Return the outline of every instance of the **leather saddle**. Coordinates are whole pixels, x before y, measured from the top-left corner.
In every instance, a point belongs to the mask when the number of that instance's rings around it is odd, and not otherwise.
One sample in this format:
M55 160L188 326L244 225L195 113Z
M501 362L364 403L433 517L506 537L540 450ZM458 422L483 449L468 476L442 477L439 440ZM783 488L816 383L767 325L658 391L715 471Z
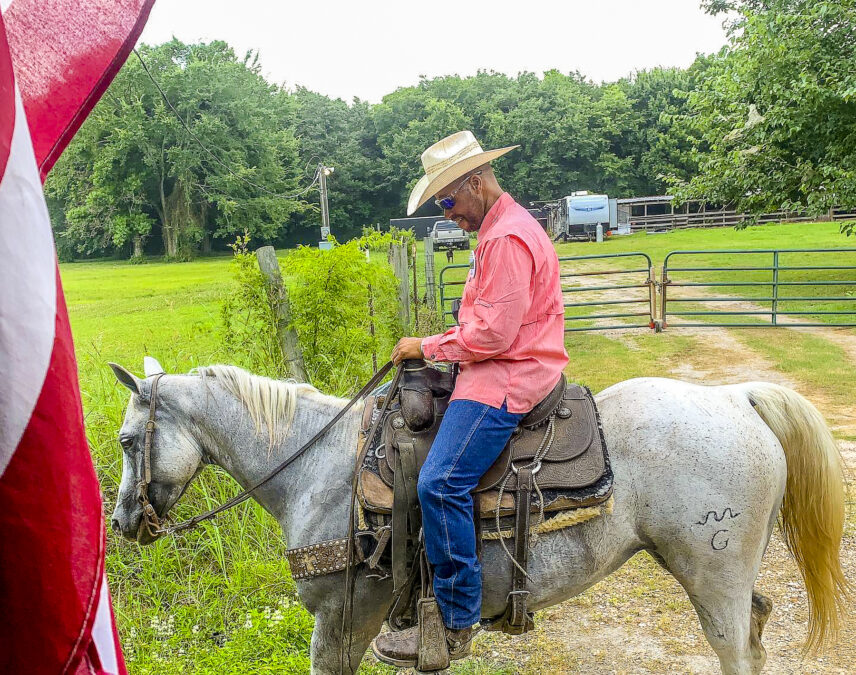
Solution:
M605 501L611 494L611 473L608 469L608 457L593 398L587 388L566 381L563 375L551 392L526 415L499 457L481 479L476 490L476 510L482 518L494 518L498 505L502 516L513 512L517 482L514 467L532 460L545 436L549 419L553 415L554 439L542 461L537 481L545 498L544 510L555 511L594 505ZM395 472L402 444L412 444L417 469L421 469L446 410L454 384L454 373L431 367L417 361L407 363L397 401L391 404L381 425L380 442L367 450L358 479L358 497L364 509L372 513L388 514L392 512ZM383 404L386 392L380 391L369 397L364 407L361 443ZM499 488L504 485L502 501L498 503ZM532 508L540 510L541 504L536 502Z
M526 610L526 567L530 538L530 514L538 513L543 520L563 511L602 503L612 495L612 474L597 410L591 393L586 387L568 382L562 375L550 393L524 417L493 466L485 473L474 492L474 513L479 540L483 530L505 532L500 519L513 526L514 556L513 582L505 614L493 620L493 629L517 635L533 628L532 614ZM368 521L359 526L376 541L373 551L366 551L370 569L384 569L384 560L388 562L394 582L394 603L388 621L393 630L406 627L415 614L414 590L419 566L413 562L419 556L421 518L415 486L454 389L455 371L439 370L418 359L405 362L398 390L390 391L387 384L367 398L363 414L356 495ZM367 438L372 428L377 430L372 439Z

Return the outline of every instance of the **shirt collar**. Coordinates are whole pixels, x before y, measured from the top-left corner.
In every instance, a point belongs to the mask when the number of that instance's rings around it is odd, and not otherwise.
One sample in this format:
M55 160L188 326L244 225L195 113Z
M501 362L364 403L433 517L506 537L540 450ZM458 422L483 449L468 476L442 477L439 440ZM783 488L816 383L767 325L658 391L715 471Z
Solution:
M484 218L478 233L477 237L479 241L486 235L492 226L493 226L513 200L507 191L501 195L488 211Z

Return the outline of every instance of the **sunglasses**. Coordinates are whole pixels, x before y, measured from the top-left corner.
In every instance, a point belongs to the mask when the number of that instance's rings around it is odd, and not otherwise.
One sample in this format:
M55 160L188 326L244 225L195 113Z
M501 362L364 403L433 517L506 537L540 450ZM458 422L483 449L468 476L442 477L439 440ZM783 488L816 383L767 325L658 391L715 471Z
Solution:
M457 188L444 198L440 199L435 199L434 201L437 206L444 210L451 210L456 204L454 197L457 193L469 180L473 175L479 175L483 172L479 170L469 175L461 182Z

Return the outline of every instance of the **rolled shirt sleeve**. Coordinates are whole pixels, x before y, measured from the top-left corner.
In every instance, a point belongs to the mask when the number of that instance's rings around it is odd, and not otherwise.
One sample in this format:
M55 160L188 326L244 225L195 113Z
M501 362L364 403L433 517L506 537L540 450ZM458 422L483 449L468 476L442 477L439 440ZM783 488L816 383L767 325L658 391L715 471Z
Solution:
M444 333L424 338L422 342L423 355L429 360L462 363L483 361L506 352L518 335L523 319L531 303L531 288L534 272L534 262L531 254L524 244L514 236L505 236L485 242L480 263L480 274L469 282L478 284L468 313L470 319Z

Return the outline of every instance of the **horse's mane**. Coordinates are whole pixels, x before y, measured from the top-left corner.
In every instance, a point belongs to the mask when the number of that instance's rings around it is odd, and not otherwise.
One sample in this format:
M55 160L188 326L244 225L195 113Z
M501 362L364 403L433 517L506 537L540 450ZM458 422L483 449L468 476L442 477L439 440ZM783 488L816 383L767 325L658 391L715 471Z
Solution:
M293 420L298 392L318 392L312 385L288 380L276 380L253 374L236 366L217 364L195 368L194 372L202 377L212 377L244 404L259 434L266 427L272 446L279 435L287 432Z

